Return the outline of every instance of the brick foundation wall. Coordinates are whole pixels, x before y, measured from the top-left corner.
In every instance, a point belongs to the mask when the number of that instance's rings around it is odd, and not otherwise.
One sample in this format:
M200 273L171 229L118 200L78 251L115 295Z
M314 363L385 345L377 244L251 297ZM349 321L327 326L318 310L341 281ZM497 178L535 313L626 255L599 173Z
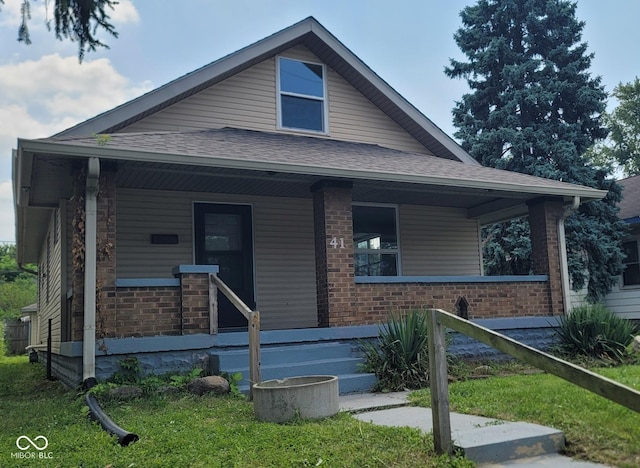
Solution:
M468 302L468 319L534 316L549 316L549 287L547 282L533 282L461 283L401 283L355 284L356 297L354 313L339 317L335 326L375 324L385 320L390 313L422 308L438 308L456 314L455 304L461 296Z

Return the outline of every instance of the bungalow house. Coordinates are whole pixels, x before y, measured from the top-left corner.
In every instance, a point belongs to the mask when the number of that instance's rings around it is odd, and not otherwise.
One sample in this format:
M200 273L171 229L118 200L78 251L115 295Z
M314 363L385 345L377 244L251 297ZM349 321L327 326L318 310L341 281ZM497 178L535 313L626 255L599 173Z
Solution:
M640 229L640 176L633 176L618 182L624 187L623 199L619 204L620 211L618 216L630 226L629 238L624 241L623 247L627 257L625 261L626 267L620 278L618 285L614 286L604 300L605 305L612 311L624 318L635 320L640 320L640 260L639 251Z
M204 364L221 372L244 366L232 357L246 360L247 322L226 298L210 292L209 274L215 272L250 308L260 310L263 376L269 378L268 367L282 364L271 378L291 372L339 373L342 392L359 388L347 385L354 369L330 369L329 361L352 362L352 340L377 334L377 326L389 312L434 306L495 326L523 329L564 313L568 293L564 244L563 218L581 203L602 198L605 193L590 188L483 167L361 61L313 18L308 18L258 42L177 79L149 93L46 139L19 139L13 159L18 261L39 263L39 335L44 343L51 320L52 345L50 353L38 348L42 359L51 359L54 373L71 386L111 374L124 356L137 356L145 368L158 372ZM531 221L535 276L483 277L480 230L483 224L528 215ZM303 358L317 366L298 367Z

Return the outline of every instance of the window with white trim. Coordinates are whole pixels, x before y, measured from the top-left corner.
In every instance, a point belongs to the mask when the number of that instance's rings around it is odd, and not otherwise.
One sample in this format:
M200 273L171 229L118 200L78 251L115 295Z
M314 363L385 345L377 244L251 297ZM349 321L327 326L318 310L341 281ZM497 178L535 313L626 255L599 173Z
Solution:
M399 249L396 218L396 208L391 206L380 206L354 205L352 209L354 244L354 264L355 276L397 276L399 272Z
M640 285L640 258L638 248L638 240L628 241L623 243L623 249L626 255L625 264L625 268L622 275L623 282L623 286L633 286Z
M288 58L279 57L277 61L278 65L278 97L279 127L284 128L326 133L326 94L325 71L324 65L296 60Z

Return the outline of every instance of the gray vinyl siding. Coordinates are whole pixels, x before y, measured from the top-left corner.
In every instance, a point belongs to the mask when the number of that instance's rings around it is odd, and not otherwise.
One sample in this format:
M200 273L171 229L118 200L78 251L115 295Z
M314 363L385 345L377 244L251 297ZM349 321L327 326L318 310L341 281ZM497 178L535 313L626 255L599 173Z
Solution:
M117 189L116 234L117 250L116 273L117 278L172 278L171 270L174 266L193 263L192 232L192 209L191 200L188 196L176 192L158 191L146 191L126 189ZM150 234L177 234L179 242L174 245L151 245Z
M261 313L262 329L269 329L313 327L317 326L313 217L312 202L308 199L275 198L269 197L245 197L229 195L202 193L151 191L120 188L117 193L117 278L171 278L171 268L178 264L193 264L192 214L194 202L236 203L252 204L253 214L255 277L257 308ZM154 233L161 234L178 234L180 242L176 245L151 245L149 236Z
M400 205L399 210L399 215L402 273L406 276L420 276L481 275L481 263L478 226L477 222L467 219L465 210L460 209L411 205Z
M165 131L184 131L215 128L232 127L263 131L294 133L289 130L277 130L276 101L275 58L270 58L230 78L126 128L122 132ZM405 131L332 69L328 69L329 138L341 140L375 144L399 150L429 154L428 150ZM316 56L302 46L298 46L281 54L291 58L320 62Z
M622 288L615 285L611 292L605 297L604 305L619 316L628 319L640 320L640 287L628 287Z
M60 210L55 210L51 215L47 232L43 242L39 260L39 285L38 296L39 334L42 344L46 344L48 337L48 321L52 318L52 352L59 352L61 339L61 300L62 294L61 290L62 270L62 249L63 241L60 230L61 222L54 222L54 216L59 218ZM47 262L47 242L49 242L49 259ZM56 234L54 231L54 227L58 229Z

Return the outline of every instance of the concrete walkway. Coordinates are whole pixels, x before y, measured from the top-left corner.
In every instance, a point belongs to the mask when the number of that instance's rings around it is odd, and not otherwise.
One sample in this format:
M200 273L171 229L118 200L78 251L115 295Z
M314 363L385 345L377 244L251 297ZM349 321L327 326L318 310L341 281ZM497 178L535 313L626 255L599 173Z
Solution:
M455 446L463 450L466 456L484 467L533 467L546 466L553 467L590 468L604 465L574 460L558 453L564 446L564 434L558 430L534 424L519 422L509 422L476 416L450 413L452 436ZM432 431L432 414L429 408L407 406L408 392L381 394L357 394L340 396L340 410L354 413L354 417L363 421L385 426L400 427L404 426L416 428L428 433Z

